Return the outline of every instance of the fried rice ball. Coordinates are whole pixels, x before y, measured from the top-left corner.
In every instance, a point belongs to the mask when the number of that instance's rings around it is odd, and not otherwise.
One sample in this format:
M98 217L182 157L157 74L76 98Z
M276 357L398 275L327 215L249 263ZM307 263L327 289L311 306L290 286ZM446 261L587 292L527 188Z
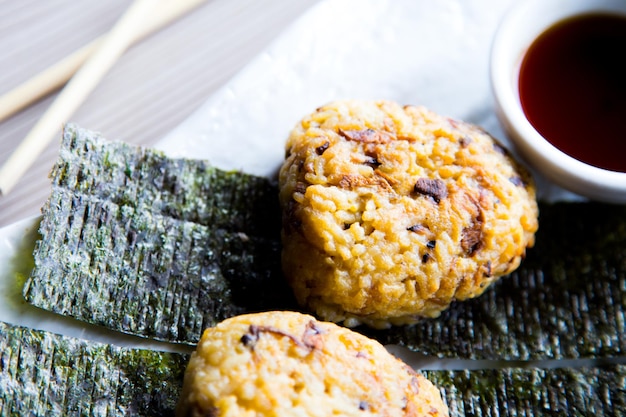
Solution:
M298 416L416 416L448 416L448 411L439 391L432 383L385 350L381 344L358 333L332 323L318 321L311 316L295 312L274 311L238 316L228 319L205 331L189 363L185 374L183 390L177 409L177 417L204 416L225 417Z
M479 127L439 115L421 106L403 106L391 101L344 100L327 104L302 119L291 132L286 144L286 157L279 174L280 199L282 212L283 269L299 303L322 319L352 326L363 324L378 328L413 323L425 317L436 317L453 302L480 296L489 285L518 267L528 248L533 246L538 223L538 209L533 181L529 173L492 137Z

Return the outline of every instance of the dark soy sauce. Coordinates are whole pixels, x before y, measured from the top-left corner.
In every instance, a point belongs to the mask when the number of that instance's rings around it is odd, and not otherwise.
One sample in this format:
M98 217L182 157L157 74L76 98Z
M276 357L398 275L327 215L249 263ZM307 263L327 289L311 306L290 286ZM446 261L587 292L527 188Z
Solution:
M592 165L614 171L626 172L626 18L608 14L589 14L567 19L554 25L537 38L527 51L521 65L519 79L519 93L524 113L536 130L555 146L576 159Z

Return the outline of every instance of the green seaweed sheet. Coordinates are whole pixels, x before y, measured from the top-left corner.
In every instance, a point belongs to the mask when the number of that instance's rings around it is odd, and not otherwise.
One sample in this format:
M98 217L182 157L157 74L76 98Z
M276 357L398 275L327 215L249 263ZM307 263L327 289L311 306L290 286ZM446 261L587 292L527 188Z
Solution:
M58 189L47 203L46 214L40 226L44 238L37 242L34 273L24 287L26 300L39 307L112 329L162 340L193 343L199 339L203 329L233 315L283 305L281 293L271 286L279 251L277 242L237 234L134 209L109 202L77 195Z
M454 304L437 319L426 320L413 326L400 327L382 331L361 330L385 344L399 344L425 354L451 358L509 360L611 357L624 355L626 349L626 206L591 203L540 204L540 229L536 237L536 246L528 251L527 256L518 270L504 278L478 298Z
M263 177L256 176L237 171L226 171L213 167L206 160L167 157L162 152L117 141L108 141L98 133L68 123L64 129L59 156L50 174L53 187L63 188L82 195L88 195L123 206L127 206L211 227L279 240L280 226L280 217L270 213L279 213L279 205L275 182Z
M53 171L53 193L44 210L40 240L34 253L35 267L25 289L26 300L42 308L129 333L175 342L196 343L202 329L232 315L261 310L298 309L280 273L279 212L276 185L269 180L236 173L225 174L199 161L167 158L158 152L107 141L93 133L70 125L65 131L61 153ZM438 318L414 325L379 331L363 328L358 330L386 344L401 344L417 352L451 358L510 360L610 357L624 355L626 344L626 206L591 203L540 204L540 227L535 244L517 271L502 279L476 299L455 303ZM233 190L232 183L242 184L226 198L218 202L221 189ZM248 192L261 202L246 206L240 206ZM266 207L265 220L255 219L257 207ZM266 230L255 224L272 225ZM227 219L235 218L236 228Z
M293 297L280 272L280 227L272 223L272 216L262 222L258 219L258 209L278 213L276 187L269 180L235 172L229 173L210 167L201 161L166 158L158 152L106 141L94 133L69 125L65 130L59 160L52 171L53 187L51 195L44 207L39 240L34 251L35 268L24 287L24 297L30 303L41 308L120 331L161 340L194 344L200 337L203 329L231 316L248 312L292 306Z
M436 386L440 388L443 398L448 404L451 416L482 417L513 416L626 416L626 365L609 365L604 367L539 369L535 368L515 368L455 371L423 371L424 375Z
M185 354L151 351L113 346L0 323L0 416L28 415L49 416L171 416L179 399L184 373L189 356ZM520 368L461 371L430 370L422 373L440 389L452 416L612 416L620 416L626 414L626 367L621 364L603 367L556 369L526 369Z
M173 416L180 392L188 355L126 348L57 335L52 333L15 326L0 322L0 416Z

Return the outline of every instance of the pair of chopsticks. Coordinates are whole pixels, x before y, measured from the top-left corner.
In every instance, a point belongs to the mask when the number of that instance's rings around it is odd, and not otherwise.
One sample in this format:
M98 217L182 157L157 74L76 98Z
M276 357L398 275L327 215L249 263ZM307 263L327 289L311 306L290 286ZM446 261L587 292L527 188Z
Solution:
M51 105L0 169L0 196L5 195L10 191L43 151L58 130L79 107L117 60L131 44L156 31L195 8L207 0L135 0L109 32L8 93L0 99L0 121L64 85L65 86Z

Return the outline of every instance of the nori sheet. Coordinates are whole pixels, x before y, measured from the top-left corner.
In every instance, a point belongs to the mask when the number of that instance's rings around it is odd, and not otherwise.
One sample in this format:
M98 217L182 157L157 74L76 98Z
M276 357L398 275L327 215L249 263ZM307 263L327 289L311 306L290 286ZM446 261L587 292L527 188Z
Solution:
M280 215L272 215L267 213L280 213L276 182L264 177L256 176L237 171L225 171L212 166L207 161L198 159L170 158L157 150L135 146L120 141L108 141L98 133L81 128L73 124L67 124L64 129L59 156L50 174L53 186L71 190L77 193L90 195L124 206L128 206L207 226L275 239L280 238Z
M527 256L517 271L502 279L478 298L454 304L438 318L425 320L415 325L380 331L359 330L385 344L399 344L422 353L450 358L510 360L612 357L624 355L626 351L626 206L584 202L586 203L540 204L540 228L536 237L536 246L528 251Z
M182 388L183 377L189 355L125 348L57 335L49 332L29 329L0 322L0 416L162 416L172 416Z
M280 244L276 241L211 228L195 223L184 221L61 189L55 188L44 210L45 215L40 226L41 238L35 247L35 267L24 288L25 299L35 306L115 330L161 340L193 344L199 340L203 329L234 315L280 307L291 307L292 294L279 271Z
M235 314L252 311L297 308L280 275L279 229L280 209L269 207L276 203L276 184L243 174L221 172L200 161L167 158L160 153L102 139L99 135L70 125L65 130L60 158L53 170L53 194L45 209L41 230L42 238L34 253L36 266L24 292L27 300L40 307L119 330L167 341L197 342L202 328ZM591 203L540 204L540 227L535 244L518 270L504 278L476 299L455 303L438 318L381 331L364 328L356 329L386 344L401 344L417 352L451 358L509 360L610 357L623 355L626 347L626 206ZM241 205L249 191L262 189L252 196L261 203ZM220 190L235 190L226 199L219 200ZM263 207L263 219L258 220L259 207Z
M279 307L287 308L295 305L294 297L280 273L280 215L276 183L268 179L234 171L228 172L210 166L206 161L168 158L160 152L119 142L109 142L97 133L70 124L65 127L58 159L51 172L52 193L42 210L41 237L34 251L35 267L24 288L25 300L38 307L123 332L173 342L196 343L203 329L233 315Z
M190 355L119 347L62 336L47 332L0 323L0 415L75 416L171 416L179 399L184 373ZM452 416L481 417L494 416L623 416L626 412L626 365L610 365L602 367L557 369L535 369L517 368L455 371L441 370L421 371L425 376L439 388Z
M617 417L626 415L626 365L608 365L603 367L538 369L522 368L452 371L437 370L433 371L423 371L424 375L439 388L452 416L479 417L530 416L613 416Z

